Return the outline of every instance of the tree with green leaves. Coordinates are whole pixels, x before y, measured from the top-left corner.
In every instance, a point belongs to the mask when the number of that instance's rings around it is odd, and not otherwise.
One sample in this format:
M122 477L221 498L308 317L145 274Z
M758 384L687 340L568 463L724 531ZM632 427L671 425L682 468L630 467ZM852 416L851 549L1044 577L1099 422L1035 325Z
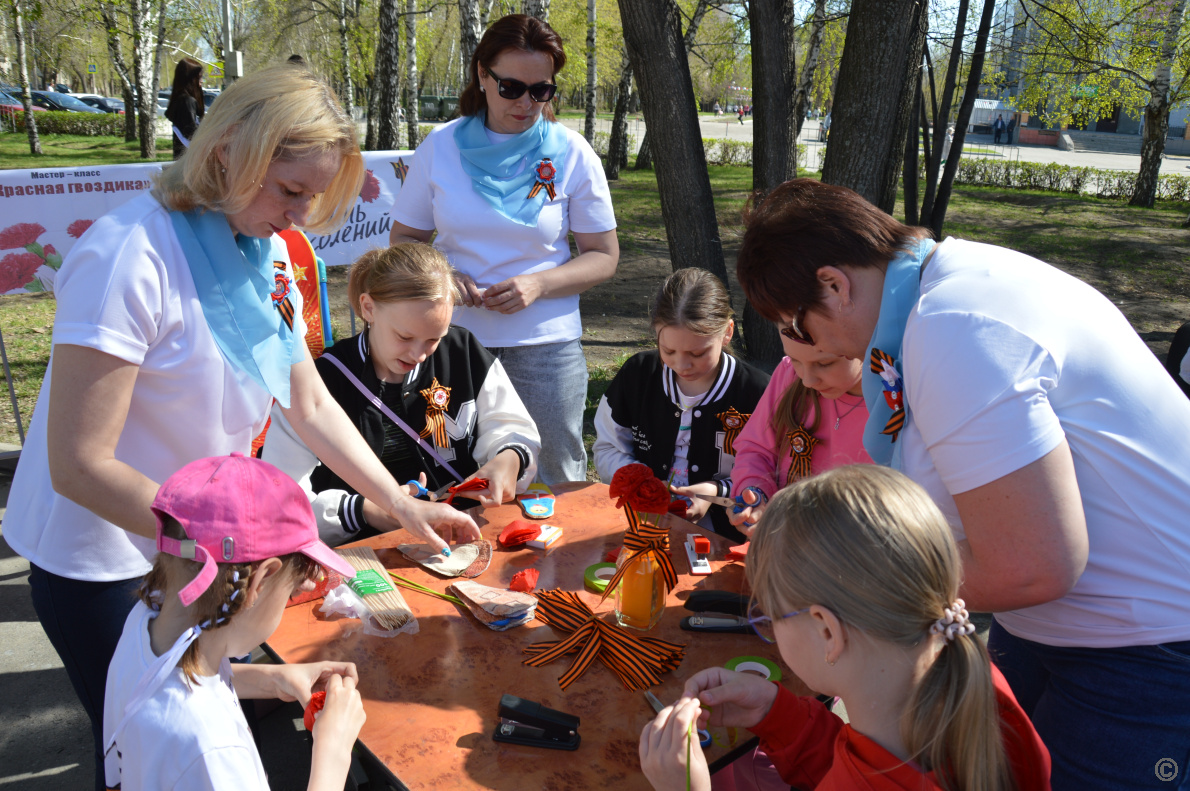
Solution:
M1110 115L1117 106L1124 112L1143 112L1142 161L1129 204L1138 206L1153 207L1171 107L1190 99L1190 37L1186 28L1186 0L1022 0L1020 7L1028 26L1022 50L1022 93L1015 99L1018 108L1037 112L1046 123L1055 125L1091 121Z
M38 133L35 114L32 108L32 98L30 92L25 35L24 28L27 10L21 0L11 0L10 8L13 20L15 42L16 46L17 66L26 127L30 148L30 153L35 157L43 154Z

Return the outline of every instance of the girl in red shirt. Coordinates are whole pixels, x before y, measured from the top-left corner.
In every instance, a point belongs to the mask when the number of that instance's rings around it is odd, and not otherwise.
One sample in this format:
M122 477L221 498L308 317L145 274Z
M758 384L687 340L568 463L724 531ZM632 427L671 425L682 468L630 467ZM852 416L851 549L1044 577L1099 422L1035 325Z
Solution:
M775 683L720 668L707 669L688 679L681 700L661 712L641 733L641 766L655 789L710 789L710 777L701 748L688 743L691 725L742 726L754 731L785 782L802 789L944 789L948 791L1048 791L1050 756L975 633L958 593L961 567L958 551L945 519L923 489L898 472L871 464L840 467L783 489L768 506L752 538L747 573L755 599L751 620L762 637L778 644L783 660L811 689L843 699L851 719L848 725L813 698L799 698Z

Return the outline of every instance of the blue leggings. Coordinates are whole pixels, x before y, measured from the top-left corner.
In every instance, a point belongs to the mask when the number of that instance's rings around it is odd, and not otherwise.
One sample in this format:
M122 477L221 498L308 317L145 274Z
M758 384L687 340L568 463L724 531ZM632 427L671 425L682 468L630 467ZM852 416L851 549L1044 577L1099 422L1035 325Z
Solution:
M108 667L116 649L127 617L135 603L140 578L107 582L80 581L58 576L31 564L30 577L33 605L41 624L63 663L72 684L91 722L95 752L95 788L99 791L105 789L102 746L104 698Z

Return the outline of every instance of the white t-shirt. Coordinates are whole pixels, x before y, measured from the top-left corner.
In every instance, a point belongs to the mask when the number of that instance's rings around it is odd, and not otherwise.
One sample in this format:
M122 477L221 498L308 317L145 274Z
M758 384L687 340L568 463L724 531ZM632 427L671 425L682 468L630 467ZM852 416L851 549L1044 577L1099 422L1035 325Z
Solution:
M688 458L690 443L693 412L706 396L706 392L688 396L680 391L676 390L681 410L679 421L679 429L675 442L674 455L671 464L672 479L671 484L678 487L683 487L689 485L689 463Z
M940 245L924 272L920 298L909 317L904 337L903 361L909 417L901 441L905 472L928 490L962 539L963 533L952 496L985 485L1040 459L1066 438L1071 449L1089 534L1089 556L1086 569L1070 593L1054 602L996 615L1004 627L1019 637L1054 646L1118 647L1190 640L1190 403L1118 310L1094 288L1031 257L999 247L949 239Z
M572 260L567 232L598 233L616 228L608 186L600 160L582 135L564 127L569 147L555 179L556 197L543 205L537 227L522 226L502 216L474 190L470 176L465 173L453 133L461 118L438 127L421 143L391 212L392 220L420 230L438 230L434 243L458 270L471 276L480 288L490 287L511 277L555 268ZM559 298L539 299L522 311L508 315L482 308L458 307L452 322L470 330L488 348L563 342L582 337L578 294ZM525 158L522 169L533 165Z
M125 423L115 456L158 483L192 460L236 451L246 453L267 420L271 399L268 392L224 359L207 325L188 266L166 210L146 192L97 220L69 253L55 281L57 305L52 343L89 347L139 366ZM99 581L129 579L148 573L155 551L154 541L128 533L54 491L49 474L46 434L53 361L51 357L4 516L4 537L17 553L49 572L73 579ZM295 332L304 339L300 290L293 286L289 293L295 304ZM274 236L273 259L290 265L284 242ZM303 343L294 344L295 357L305 353Z
M216 676L198 676L192 685L178 667L125 724L106 760L108 787L120 782L122 791L265 791L270 788L253 739L232 684L231 664L224 658ZM152 650L148 627L154 613L141 601L131 610L108 671L104 705L104 744L108 742L143 674L158 657Z

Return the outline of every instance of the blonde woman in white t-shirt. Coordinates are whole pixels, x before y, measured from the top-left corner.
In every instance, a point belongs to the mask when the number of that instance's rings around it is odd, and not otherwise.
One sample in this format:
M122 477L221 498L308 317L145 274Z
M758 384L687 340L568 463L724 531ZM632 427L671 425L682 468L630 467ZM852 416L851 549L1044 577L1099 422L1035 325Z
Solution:
M139 578L149 571L155 551L155 521L149 507L161 481L195 458L248 451L276 399L301 437L331 467L423 541L444 547L437 530L479 538L473 520L447 506L416 501L391 478L329 394L305 349L300 294L294 286L287 253L274 234L293 225L325 233L341 224L358 195L364 171L354 126L327 86L309 71L281 65L244 78L221 95L180 160L163 171L150 195L138 196L94 223L67 257L56 281L57 310L51 359L4 518L4 539L30 562L34 606L92 722L99 768L104 679ZM102 771L97 771L96 788L103 788Z
M470 331L500 360L543 436L538 478L545 483L586 479L586 455L581 434L587 375L580 339L579 294L613 275L620 255L609 193L599 158L583 138L556 121L549 103L556 90L555 77L567 60L560 37L545 23L527 15L506 15L485 32L469 66L470 83L459 99L461 118L439 127L421 143L392 211L391 243L433 241L455 267L464 301L452 320ZM578 254L572 258L567 234L573 235Z

